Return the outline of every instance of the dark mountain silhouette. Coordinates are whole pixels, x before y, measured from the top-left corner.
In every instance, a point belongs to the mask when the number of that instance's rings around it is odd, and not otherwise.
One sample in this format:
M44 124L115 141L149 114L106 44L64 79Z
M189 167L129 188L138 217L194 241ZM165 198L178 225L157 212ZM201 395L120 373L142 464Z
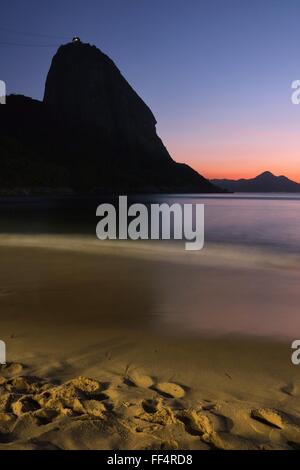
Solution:
M210 181L215 184L227 190L235 192L300 192L300 184L293 181L284 176L276 176L270 172L266 171L254 178L250 179L241 179L237 180L223 179L214 179Z
M0 106L0 189L29 188L34 191L40 188L70 188L78 192L221 192L218 188L187 165L176 163L171 157L156 132L156 121L151 111L127 82L110 58L95 47L78 41L60 47L54 57L47 77L43 102L17 95L8 97L6 106Z

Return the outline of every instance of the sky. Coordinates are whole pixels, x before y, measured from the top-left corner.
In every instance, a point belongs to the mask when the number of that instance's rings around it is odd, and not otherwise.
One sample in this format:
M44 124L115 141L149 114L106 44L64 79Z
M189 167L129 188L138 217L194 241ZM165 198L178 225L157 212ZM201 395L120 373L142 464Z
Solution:
M150 107L157 120L157 131L174 159L189 164L207 178L231 178L252 177L266 170L278 175L283 174L300 182L300 105L293 105L291 83L300 78L300 0L56 0L25 0L11 0L1 4L0 19L0 79L6 82L8 93L20 93L42 100L45 80L53 55L60 44L68 42L77 34L83 42L94 44L111 57L129 82Z

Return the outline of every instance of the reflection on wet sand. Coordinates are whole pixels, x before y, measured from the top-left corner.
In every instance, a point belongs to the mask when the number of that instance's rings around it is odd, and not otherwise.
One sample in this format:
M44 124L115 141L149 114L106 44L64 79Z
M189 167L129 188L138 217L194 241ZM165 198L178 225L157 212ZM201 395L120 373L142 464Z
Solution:
M282 257L269 252L209 245L195 256L174 245L122 243L103 243L82 237L54 236L20 236L2 235L0 239L0 281L1 339L6 340L8 365L0 370L2 397L0 404L0 448L35 449L131 449L135 448L170 449L293 449L300 445L300 385L297 367L292 365L290 343L284 338L296 335L300 328L297 312L299 276L297 256Z

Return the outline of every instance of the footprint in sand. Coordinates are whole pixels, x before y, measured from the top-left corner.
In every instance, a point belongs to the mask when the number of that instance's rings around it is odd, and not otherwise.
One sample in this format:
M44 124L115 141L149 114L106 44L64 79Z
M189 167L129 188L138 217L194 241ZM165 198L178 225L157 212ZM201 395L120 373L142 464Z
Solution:
M22 396L22 397L11 405L12 412L17 416L19 417L25 413L32 411L35 411L41 408L41 407L38 402L30 397Z
M184 410L180 412L175 416L184 423L187 432L192 435L197 435L209 437L214 431L213 423L211 421L208 416L202 413L196 411L196 410L191 409L189 410Z
M172 424L176 424L177 420L175 415L172 409L164 404L163 399L159 398L160 399L152 399L146 400L141 404L145 412L139 415L139 419L164 426Z
M93 416L99 418L103 417L104 414L107 410L104 404L96 400L87 400L82 402L85 412L91 416Z
M19 394L30 394L37 393L42 389L43 385L43 383L39 381L34 377L26 377L18 376L11 379L8 379L6 383L6 389L9 391Z
M150 388L154 383L151 377L149 376L140 374L136 372L133 373L129 375L128 375L126 379L133 385L137 387L144 388Z
M82 391L82 392L91 393L99 392L103 390L103 388L99 382L93 379L88 378L86 377L80 376L76 378L71 380L65 384L66 387L71 386L69 387L74 387Z
M185 392L183 388L179 385L174 383L163 382L161 383L157 383L154 387L156 390L166 396L173 398L178 398L176 399L182 398L185 396Z
M276 428L283 429L284 427L283 417L282 416L277 410L265 408L261 408L259 409L255 409L251 411L251 417L263 423Z

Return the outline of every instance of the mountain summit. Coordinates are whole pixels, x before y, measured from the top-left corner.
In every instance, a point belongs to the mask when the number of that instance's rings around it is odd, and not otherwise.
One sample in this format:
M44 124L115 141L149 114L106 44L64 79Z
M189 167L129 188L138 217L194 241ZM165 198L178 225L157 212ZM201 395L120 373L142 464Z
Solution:
M282 175L280 176L276 176L269 171L265 171L254 178L248 179L230 180L232 179L216 179L212 180L213 183L221 187L230 191L237 192L300 192L300 184L293 181Z
M43 103L23 97L17 96L8 97L8 105L0 107L0 144L4 141L3 166L0 178L0 185L8 182L10 186L30 186L69 187L75 190L101 192L221 192L219 189L187 165L176 163L171 157L156 132L156 120L149 108L132 88L109 57L95 47L77 40L60 47L53 58L46 82ZM12 160L19 177L14 178L10 166ZM16 153L16 148L21 149L20 154ZM8 178L4 175L6 166Z
M94 127L98 130L116 134L120 137L130 134L131 137L140 140L145 135L152 138L156 137L155 127L156 121L151 111L127 82L111 59L94 46L78 42L72 42L59 48L52 60L51 66L46 81L44 97L44 102L48 109L58 121L65 125L89 127Z

